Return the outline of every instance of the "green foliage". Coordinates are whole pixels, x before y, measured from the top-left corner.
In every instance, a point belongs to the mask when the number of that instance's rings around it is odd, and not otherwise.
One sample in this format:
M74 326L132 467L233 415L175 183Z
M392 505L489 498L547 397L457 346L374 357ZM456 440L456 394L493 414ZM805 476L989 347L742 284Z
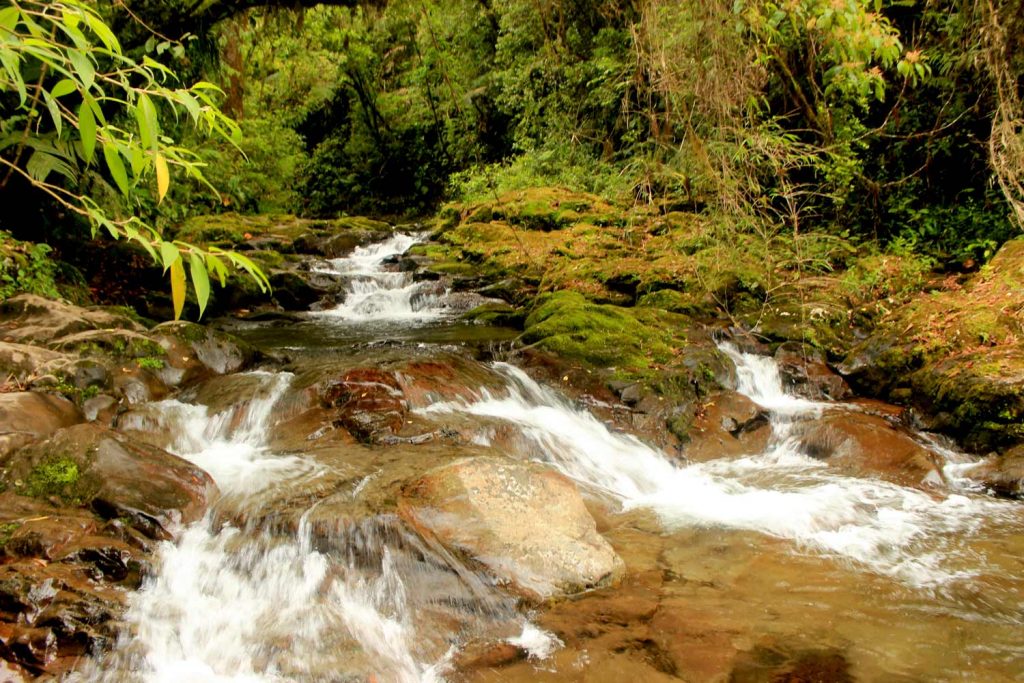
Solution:
M171 171L204 183L199 155L173 141L163 120L166 113L184 117L205 134L226 139L237 138L237 126L217 109L215 98L219 90L207 81L185 89L165 85L176 77L171 69L145 54L138 61L125 53L118 39L91 5L77 0L54 2L19 0L0 11L0 88L3 116L0 126L0 165L5 171L0 190L15 176L67 210L89 221L94 235L100 232L140 244L169 275L176 317L182 312L188 273L202 312L209 295L208 270L223 280L228 262L252 275L265 288L267 278L241 255L164 241L156 229L132 214L143 196L160 204L171 186ZM120 194L121 203L108 199Z
M9 233L0 230L0 301L20 293L30 293L52 298L59 298L61 294L57 284L57 266L50 257L51 248L44 244L34 244L13 239Z

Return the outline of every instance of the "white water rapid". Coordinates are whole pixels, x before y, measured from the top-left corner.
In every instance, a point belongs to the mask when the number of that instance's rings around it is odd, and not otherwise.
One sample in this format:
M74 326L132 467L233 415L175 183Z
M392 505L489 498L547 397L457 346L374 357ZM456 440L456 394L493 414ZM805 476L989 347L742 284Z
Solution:
M358 247L349 256L328 261L329 267L323 271L349 278L345 300L335 308L317 312L321 316L359 323L402 322L411 323L432 321L444 317L443 297L434 291L435 283L414 281L411 273L389 271L384 266L387 260L403 254L412 246L422 241L424 236L396 233L386 240L363 247Z
M668 529L692 526L744 529L792 540L796 550L819 553L889 576L911 587L936 588L985 572L984 560L961 546L962 540L988 522L1017 518L1015 504L952 492L926 492L874 479L843 476L800 452L790 434L794 421L816 418L825 405L786 395L773 360L728 350L738 368L739 390L770 411L773 435L767 450L756 456L686 465L676 463L631 435L612 432L592 415L574 406L515 367L499 363L496 368L508 378L509 388L501 395L482 389L479 401L438 403L423 410L427 413L461 412L504 419L519 426L532 443L522 455L546 460L585 487L618 500L624 509L645 508L654 512Z
M347 680L346 675L372 675L377 681L439 682L445 659L431 664L421 663L414 654L416 638L403 578L385 543L362 541L379 551L379 564L369 570L331 552L314 548L313 534L304 521L295 535L243 529L219 522L214 514L182 531L178 541L160 544L153 574L131 598L124 632L114 652L77 675L77 680L176 683L319 681ZM275 406L289 385L290 374L257 373L261 387L244 406L240 420L235 410L208 416L206 408L168 400L155 405L163 422L177 433L172 451L211 472L222 492L244 498L264 488L303 477L318 477L319 468L303 458L272 453L265 445Z

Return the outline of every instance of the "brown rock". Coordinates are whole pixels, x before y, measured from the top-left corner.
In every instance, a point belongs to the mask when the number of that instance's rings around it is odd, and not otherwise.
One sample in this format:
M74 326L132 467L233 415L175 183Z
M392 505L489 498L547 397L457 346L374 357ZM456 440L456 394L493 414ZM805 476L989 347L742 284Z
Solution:
M210 499L215 495L216 487L209 475L189 462L154 447L133 441L127 436L90 422L59 431L47 440L20 451L9 459L3 473L4 480L17 492L39 498L59 498L66 502L89 507L105 518L128 517L136 527L152 538L168 538L175 526L197 520L204 514Z
M403 427L408 410L408 403L404 398L400 384L394 374L373 368L357 368L347 372L339 379L329 383L322 393L322 399L325 406L337 409L337 421L357 438L365 442L373 442L387 435L394 435Z
M837 411L825 414L821 419L803 424L799 432L800 448L811 457L827 461L830 465L855 475L876 474L894 482L907 485L919 485L927 479L943 480L940 458L912 439L907 433L880 417L856 412Z
M60 365L69 359L66 355L52 350L33 345L4 342L0 342L0 380L12 381L19 383L25 383L50 372L55 367Z
M988 457L977 465L969 470L965 474L1000 495L1010 497L1021 497L1024 493L1024 445L1019 445L1000 455Z
M853 395L845 380L828 366L821 351L803 344L788 342L779 346L774 356L779 366L780 375L787 389L799 396L813 400L843 400Z
M747 397L737 392L727 391L713 395L704 403L685 436L690 438L683 451L684 458L692 462L701 462L722 457L740 457L760 453L766 448L771 432L766 411Z
M101 308L84 308L30 294L23 294L11 298L0 304L0 340L25 344L49 342L60 337L88 330L112 328L142 331L143 327L129 317L106 311Z
M624 570L623 562L603 537L597 533L594 519L587 510L574 484L566 476L533 463L523 463L489 457L466 458L432 470L416 481L404 487L399 502L399 515L423 533L432 536L449 549L473 558L517 594L535 600L570 594L615 580Z
M27 444L47 436L62 428L81 422L84 417L74 404L59 396L35 392L15 392L13 393L0 393L0 456L4 456Z

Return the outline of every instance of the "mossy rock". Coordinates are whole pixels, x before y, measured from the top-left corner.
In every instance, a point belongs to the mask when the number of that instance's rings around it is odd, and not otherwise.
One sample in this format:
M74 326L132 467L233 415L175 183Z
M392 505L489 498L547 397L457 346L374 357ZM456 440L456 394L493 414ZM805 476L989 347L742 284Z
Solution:
M687 318L664 311L643 308L629 309L616 306L590 303L580 293L562 291L540 297L535 308L526 320L523 341L567 358L578 359L599 367L615 366L630 369L648 368L653 363L666 363L671 361L678 352L676 345L685 343L685 328L689 322Z
M488 303L472 309L463 316L463 320L483 325L501 326L522 329L527 314L524 309L515 307L505 303Z
M125 435L88 422L61 430L48 439L18 451L5 462L0 478L14 493L42 499L58 499L65 504L87 507L107 518L126 518L152 538L169 538L172 528L201 518L217 489L209 475L190 463L154 447L133 441Z

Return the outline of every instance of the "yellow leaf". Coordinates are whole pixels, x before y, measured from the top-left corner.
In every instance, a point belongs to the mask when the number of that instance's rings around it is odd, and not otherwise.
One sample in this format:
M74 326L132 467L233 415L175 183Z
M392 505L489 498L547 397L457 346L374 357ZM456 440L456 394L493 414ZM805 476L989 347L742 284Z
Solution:
M172 263L170 267L170 273L172 294L172 298L175 320L180 319L185 301L186 291L186 275L180 258Z
M158 194L158 203L162 201L168 190L170 181L169 172L166 160L161 153L157 153L155 157L155 166Z

